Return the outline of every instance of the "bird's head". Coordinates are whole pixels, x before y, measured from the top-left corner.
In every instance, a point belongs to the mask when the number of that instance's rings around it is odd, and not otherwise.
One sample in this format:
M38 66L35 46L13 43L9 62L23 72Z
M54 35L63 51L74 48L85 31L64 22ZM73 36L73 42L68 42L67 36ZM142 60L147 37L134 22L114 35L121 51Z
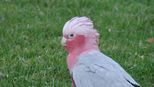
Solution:
M98 50L98 42L99 34L93 26L93 23L89 18L85 17L75 17L65 23L64 27L63 28L63 37L61 41L62 44L69 53L72 52L77 51L81 52L95 49Z

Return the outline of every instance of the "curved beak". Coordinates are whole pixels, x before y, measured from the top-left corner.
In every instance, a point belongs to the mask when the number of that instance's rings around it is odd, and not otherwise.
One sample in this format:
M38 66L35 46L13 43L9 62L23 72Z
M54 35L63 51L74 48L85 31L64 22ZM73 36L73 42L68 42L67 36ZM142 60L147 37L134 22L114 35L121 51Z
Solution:
M66 38L63 37L61 41L61 45L64 46L66 46Z

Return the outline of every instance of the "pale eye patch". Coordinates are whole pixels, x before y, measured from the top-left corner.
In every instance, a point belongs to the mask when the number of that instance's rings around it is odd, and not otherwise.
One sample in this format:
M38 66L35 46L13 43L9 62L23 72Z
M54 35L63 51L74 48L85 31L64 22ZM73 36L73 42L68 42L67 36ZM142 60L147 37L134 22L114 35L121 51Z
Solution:
M68 34L68 38L71 39L75 37L75 34Z

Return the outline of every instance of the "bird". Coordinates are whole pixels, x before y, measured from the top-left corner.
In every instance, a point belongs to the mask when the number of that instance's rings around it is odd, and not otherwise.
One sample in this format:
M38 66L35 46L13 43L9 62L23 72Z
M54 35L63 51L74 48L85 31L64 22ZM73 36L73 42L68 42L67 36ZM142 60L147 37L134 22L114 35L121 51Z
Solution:
M64 48L68 53L67 59L66 59L69 72L72 79L72 86L75 87L140 87L140 85L122 68L123 67L111 58L106 55L100 51L99 44L99 39L100 35L96 29L94 27L93 21L89 18L85 16L80 16L82 17L77 16L72 18L65 23L62 31L62 35L61 44L62 44Z

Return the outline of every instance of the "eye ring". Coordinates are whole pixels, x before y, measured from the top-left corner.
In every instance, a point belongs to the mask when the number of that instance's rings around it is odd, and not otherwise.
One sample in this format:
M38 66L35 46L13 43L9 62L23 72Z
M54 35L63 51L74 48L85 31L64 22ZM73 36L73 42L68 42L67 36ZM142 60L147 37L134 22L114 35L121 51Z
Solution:
M75 35L74 34L70 34L69 33L68 38L74 38Z

